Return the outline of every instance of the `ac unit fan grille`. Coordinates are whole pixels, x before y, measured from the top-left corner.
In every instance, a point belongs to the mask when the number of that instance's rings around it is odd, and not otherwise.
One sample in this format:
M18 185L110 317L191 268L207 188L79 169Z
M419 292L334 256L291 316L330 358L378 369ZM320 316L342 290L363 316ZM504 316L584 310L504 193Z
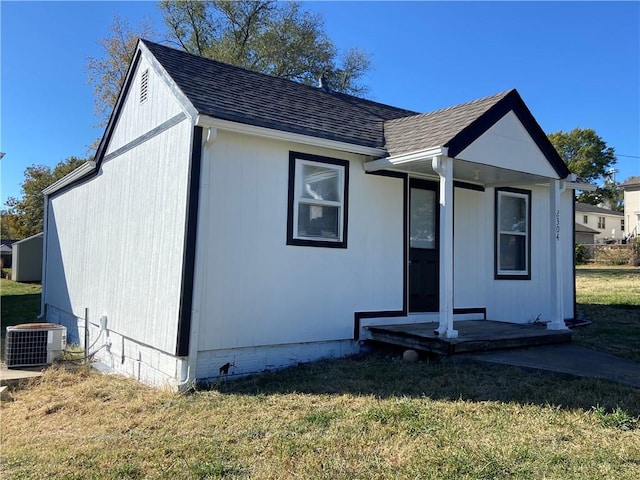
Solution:
M5 355L5 362L8 367L14 366L35 365L43 365L47 363L47 352L48 332L45 330L34 330L30 331L7 331Z

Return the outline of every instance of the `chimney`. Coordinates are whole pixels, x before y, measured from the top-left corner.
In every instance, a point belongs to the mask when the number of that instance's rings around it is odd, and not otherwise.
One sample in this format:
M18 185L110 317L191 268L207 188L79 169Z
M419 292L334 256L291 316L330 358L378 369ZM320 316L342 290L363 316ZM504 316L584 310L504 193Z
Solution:
M322 73L318 79L318 87L328 93L330 92L327 79L325 73Z

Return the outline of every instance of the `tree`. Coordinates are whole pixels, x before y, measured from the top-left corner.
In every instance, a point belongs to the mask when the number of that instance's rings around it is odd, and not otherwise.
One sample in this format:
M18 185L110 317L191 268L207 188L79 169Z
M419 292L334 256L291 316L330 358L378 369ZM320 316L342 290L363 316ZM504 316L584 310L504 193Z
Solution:
M366 88L358 82L371 67L370 57L363 50L349 49L338 59L337 49L325 33L322 16L302 10L299 2L277 2L269 0L212 1L206 2L165 0L159 4L169 33L168 41L191 53L250 69L311 85L316 84L322 75L326 78L327 86L336 91L359 95L366 93Z
M364 95L368 90L361 82L362 77L372 68L368 53L358 49L350 49L340 54L325 32L322 16L303 10L300 3L268 0L210 1L184 1L166 0L159 3L166 28L165 35L166 42L191 53L264 73L289 79L309 85L316 85L320 77L324 77L328 87L335 91L357 95ZM137 34L131 30L125 20L115 17L109 35L100 41L105 55L101 58L88 57L87 71L96 94L96 113L106 124L106 116L113 108L127 72L137 37L154 38L149 25L141 25Z
M94 113L100 120L99 125L103 126L107 123L109 115L113 109L123 85L133 53L139 37L148 38L155 36L154 31L149 20L143 20L135 31L129 27L128 21L116 15L113 19L111 26L111 35L100 40L99 42L105 54L101 57L87 57L86 69L88 76L88 82L93 85L95 97L94 102Z
M21 187L22 193L22 198L9 197L6 202L8 209L3 216L3 231L4 229L4 216L8 216L14 238L25 238L43 231L44 221L44 197L43 190L84 163L86 160L75 157L71 157L57 164L53 171L49 166L39 165L31 165L25 170L23 183Z
M19 236L17 226L17 217L4 209L0 211L1 221L0 219L1 226L0 238L4 239L17 239Z
M576 128L569 132L558 131L547 135L549 139L571 172L593 184L601 183L594 192L582 192L577 197L580 202L596 205L605 202L615 209L620 208L621 200L621 194L619 186L611 177L610 172L617 161L614 148L607 146L606 142L599 137L593 129L586 129Z

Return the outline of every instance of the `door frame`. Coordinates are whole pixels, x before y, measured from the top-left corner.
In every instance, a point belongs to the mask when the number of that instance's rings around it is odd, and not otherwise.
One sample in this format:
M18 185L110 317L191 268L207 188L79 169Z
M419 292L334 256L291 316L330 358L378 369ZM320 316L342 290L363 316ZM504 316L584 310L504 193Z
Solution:
M438 313L440 301L439 295L440 285L439 286L440 278L439 272L440 268L440 243L441 239L440 232L439 184L439 180L414 177L409 177L405 194L405 211L406 227L405 244L406 266L406 286L405 290L406 302L406 310L408 314ZM410 244L411 240L410 236L411 222L411 192L413 188L433 191L435 194L435 203L434 207L435 219L435 260L436 264L435 281L437 285L436 306L431 310L413 309L411 305L411 248Z

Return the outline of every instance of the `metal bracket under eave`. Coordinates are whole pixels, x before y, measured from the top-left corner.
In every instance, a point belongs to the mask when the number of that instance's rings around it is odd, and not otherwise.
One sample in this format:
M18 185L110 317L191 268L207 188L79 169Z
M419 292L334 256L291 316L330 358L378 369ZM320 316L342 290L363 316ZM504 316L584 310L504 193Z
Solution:
M433 157L447 156L448 151L448 147L435 147L409 153L376 159L364 163L363 167L366 172L373 172L399 166L404 164L408 164L414 162L430 162Z
M597 188L597 186L592 184L572 173L568 176L562 182L562 187L571 189L575 190L588 191L595 191Z

